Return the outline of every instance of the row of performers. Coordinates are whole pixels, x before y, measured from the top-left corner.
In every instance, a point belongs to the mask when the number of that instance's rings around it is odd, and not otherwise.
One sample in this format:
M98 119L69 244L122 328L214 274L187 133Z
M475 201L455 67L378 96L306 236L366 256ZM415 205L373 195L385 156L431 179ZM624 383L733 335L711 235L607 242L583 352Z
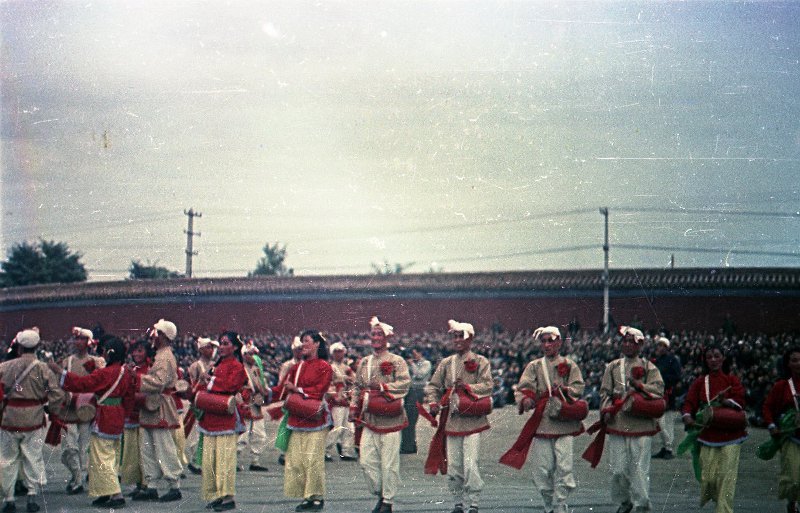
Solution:
M267 387L263 373L244 367L237 356L252 351L232 332L221 334L216 364L197 362L189 371L194 406L187 418L188 427L196 420L201 437L198 460L203 468L202 497L215 512L235 509L236 442L248 419L260 414L260 405L276 401L266 409L280 422L277 442L285 452L284 494L303 499L296 511L319 511L324 508L326 439L335 416L355 423L359 458L370 490L378 499L372 513L391 513L399 482L400 431L408 424L401 402L411 382L405 360L387 350L394 328L373 317L370 334L373 353L360 361L354 376L345 369L336 370L327 362L328 346L320 332L306 331L300 337L301 356L275 387ZM33 355L40 339L33 329L18 333L20 357L0 365L5 407L0 432L4 498L3 511L14 511L14 484L21 473L29 490L27 511L37 511L36 493L46 483L40 442L36 459L36 437L44 427L44 404L49 402L51 412L64 412L64 391L93 394L96 411L89 444L89 495L95 498L93 505L124 506L116 465L123 430L126 436L122 467L123 482L137 482L141 487L133 499L169 501L180 499L181 450L176 449L175 430L182 427L175 400L178 371L170 345L178 333L174 323L160 319L148 332L156 353L150 368L125 366L125 345L113 336L102 342L104 362L86 365L79 352L62 365L41 363ZM521 469L532 446L534 481L542 496L545 511L566 512L569 494L576 486L572 472L573 438L583 432L588 408L582 399L583 379L577 363L560 355L561 335L552 325L533 332L545 355L527 365L516 390L520 413L533 412L513 446L501 457L500 462ZM417 407L436 429L425 465L426 474L446 473L454 501L453 513L477 513L483 483L479 469L480 433L489 429L492 383L489 360L472 352L473 326L449 320L452 355L441 360L426 389L426 404ZM582 456L596 466L607 443L611 470L611 496L619 505L618 513L650 511L649 488L650 443L665 407L663 383L657 367L640 356L645 337L638 329L622 327L622 357L607 364L601 386L602 406L600 420L588 429L598 434ZM696 474L701 484L701 504L714 500L718 511L732 511L740 444L747 438L743 386L727 369L723 347L705 347L706 372L691 385L682 411L689 434L680 449L692 451ZM764 414L774 437L758 451L765 460L780 451L779 497L787 499L787 511L796 513L800 484L800 419L797 390L800 385L800 348L788 350L783 362L790 377L777 383L766 401ZM51 414L50 442L65 429L63 420ZM62 460L72 471L71 460L70 445L65 443ZM163 478L171 489L160 497L155 485ZM81 474L74 474L68 492L82 485Z

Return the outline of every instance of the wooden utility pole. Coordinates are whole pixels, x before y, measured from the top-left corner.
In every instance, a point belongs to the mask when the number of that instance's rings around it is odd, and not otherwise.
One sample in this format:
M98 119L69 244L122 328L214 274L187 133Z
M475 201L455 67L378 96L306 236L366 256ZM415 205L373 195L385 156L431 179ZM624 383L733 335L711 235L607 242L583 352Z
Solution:
M603 332L608 334L609 326L609 242L608 221L609 211L607 207L598 209L604 217L605 234L603 247L604 253L604 269L602 277L603 283Z
M185 275L188 279L192 277L192 256L199 254L193 250L193 236L201 236L201 232L193 232L193 221L194 217L202 217L202 213L195 212L191 207L188 211L184 210L184 214L188 216L188 227L184 232L187 236L187 244L185 252L186 254L186 260Z

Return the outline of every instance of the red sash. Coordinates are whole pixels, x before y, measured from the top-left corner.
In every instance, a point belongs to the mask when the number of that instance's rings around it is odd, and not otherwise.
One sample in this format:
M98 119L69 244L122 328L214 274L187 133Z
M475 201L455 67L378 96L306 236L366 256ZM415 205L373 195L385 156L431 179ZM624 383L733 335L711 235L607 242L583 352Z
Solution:
M444 394L440 402L441 408L439 417L440 421L429 447L429 452L425 462L424 470L424 474L435 475L440 472L443 476L447 474L446 426L449 415L449 405L452 389L448 389ZM435 422L435 419L429 414L423 414L423 416Z
M588 434L598 433L594 440L588 445L581 457L590 463L591 468L596 468L600 461L603 452L607 428L607 424L603 421L603 417L606 412L613 416L617 414L621 409L628 395L624 397L613 401L612 405L601 410L600 415L600 419L587 429Z
M525 424L517 439L510 449L500 457L499 462L520 470L525 463L529 450L544 414L545 406L550 397L544 396L536 402L534 412ZM525 390L521 392L528 398L535 399L535 393ZM522 405L520 402L520 414L522 414Z

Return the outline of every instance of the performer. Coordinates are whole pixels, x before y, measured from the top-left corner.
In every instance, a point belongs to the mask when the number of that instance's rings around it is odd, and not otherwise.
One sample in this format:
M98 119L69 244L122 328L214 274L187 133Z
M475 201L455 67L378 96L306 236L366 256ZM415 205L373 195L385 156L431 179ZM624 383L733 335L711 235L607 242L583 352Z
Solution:
M126 410L126 415L123 434L122 455L120 470L121 484L127 486L134 486L131 495L144 488L140 454L139 423L140 410L135 404ZM129 352L133 362L129 367L130 371L128 377L131 381L134 389L138 386L138 382L141 376L147 374L149 370L150 360L148 356L148 349L149 343L145 340L140 340L132 345Z
M260 457L266 447L267 443L263 405L271 402L271 391L259 357L259 350L251 340L242 346L241 351L247 376L247 387L250 392L250 399L247 405L247 415L245 419L245 430L239 437L236 451L240 454L249 448L250 459L249 470L257 472L265 472L269 469L261 464Z
M217 341L209 338L199 337L197 343L199 358L189 366L187 372L191 390L196 390L202 376L208 373L213 366L213 359L219 345ZM199 434L197 430L191 430L191 425L185 428L189 431L186 441L186 450L189 462L187 467L192 473L197 475L201 474L200 461L197 460L197 451L199 439ZM190 415L195 416L195 412L191 412L186 416Z
M573 474L573 445L574 437L581 434L584 429L579 417L567 418L549 410L554 401L561 408L580 400L585 386L581 372L577 364L569 358L560 355L562 344L561 332L556 326L538 327L533 334L533 339L541 344L544 356L529 363L526 367L517 386L515 396L521 412L537 409L540 419L533 436L535 440L533 447L534 474L533 479L542 496L546 513L565 513L569 511L567 501L576 484Z
M664 414L659 420L660 434L659 438L662 443L662 447L652 458L672 460L674 448L674 429L677 413L675 409L676 386L680 384L682 373L682 367L679 359L670 352L670 341L665 337L656 337L655 357L653 361L661 374L665 388L664 397L667 402L667 408Z
M704 373L690 385L683 406L683 422L689 429L696 425L695 418L702 409L704 422L697 437L700 448L699 458L701 471L700 482L700 507L710 500L716 502L716 513L731 513L733 509L733 502L738 471L741 444L749 437L746 431L745 400L745 390L737 376L729 373L730 362L723 354L722 347L713 343L704 347ZM734 410L742 422L736 426L714 422L716 418L722 416L724 410ZM713 419L708 419L713 409Z
M782 436L786 438L780 447L780 469L778 483L778 498L787 500L787 513L800 513L800 346L792 346L783 354L782 365L785 379L780 380L773 386L766 399L763 408L763 417L773 438ZM782 433L781 425L789 424L788 433ZM795 422L790 422L793 414Z
M75 414L77 396L67 393L64 409L59 415L68 428L62 440L62 449L61 460L72 475L66 489L68 495L80 494L84 492L83 482L87 472L91 420L84 422L80 421ZM95 345L93 331L75 326L72 330L72 348L73 354L64 359L61 363L61 367L78 376L87 376L96 369L105 366L105 361L101 358L88 354L89 347Z
M331 461L335 456L344 461L356 461L356 456L354 446L354 426L348 419L349 413L349 407L355 373L348 364L345 357L347 352L345 347L340 341L329 346L332 357L331 365L333 373L333 378L328 394L328 401L331 411L333 427L327 438L326 460Z
M198 431L203 435L202 458L202 499L208 502L207 508L216 511L227 511L235 508L236 456L236 444L238 435L244 431L244 424L237 408L232 415L226 412L219 413L206 409L198 421ZM212 371L213 375L208 380L208 375L201 376L200 383L207 381L205 388L208 392L230 398L242 392L247 382L246 372L238 357L242 347L242 343L237 333L228 331L219 336L219 359Z
M186 475L184 469L188 467L189 461L186 455L186 436L184 428L184 415L186 412L184 400L181 396L182 394L175 390L172 395L178 417L179 427L173 430L173 439L176 449L178 460L181 465L181 470L180 477L185 479ZM177 380L175 384L183 382L186 386L184 370L177 366Z
M367 483L372 494L379 498L372 513L391 513L395 497L400 481L400 431L409 424L401 401L396 411L387 407L385 413L370 407L371 399L377 404L379 399L390 401L400 401L407 393L410 385L410 377L407 365L403 358L388 351L389 339L394 335L393 326L382 322L376 317L372 317L370 335L373 354L362 359L359 364L354 385L354 395L351 401L350 420L357 421L363 428L360 444L359 461L363 469Z
M416 429L418 415L417 402L423 403L425 399L425 393L424 389L431 377L432 370L432 366L430 362L424 358L418 348L411 349L411 357L407 360L411 381L410 390L404 399L404 405L409 424L401 433L401 454L417 454Z
M153 409L143 409L140 413L140 455L144 477L143 481L146 488L133 495L133 501L153 501L168 502L181 500L180 481L181 465L177 455L172 431L180 425L174 401L172 396L177 378L177 364L170 345L177 338L177 327L170 321L160 319L148 332L148 337L156 351L153 363L147 374L140 376L139 391L154 397L158 407ZM161 477L169 484L169 491L159 498L157 489L154 485Z
M425 390L426 399L430 406L430 415L437 416L441 407L447 407L447 412L443 413L441 421L446 437L446 453L448 484L455 503L452 513L464 513L466 507L469 513L478 513L479 499L484 483L480 474L479 463L481 433L490 428L486 412L469 413L461 404L469 398L476 401L482 398L488 399L490 410L493 385L490 362L483 356L473 353L471 349L475 334L472 324L449 320L450 347L454 353L440 361Z
M649 492L649 476L652 438L659 430L656 419L637 416L617 407L632 394L639 393L651 398L661 398L663 394L663 381L657 367L640 356L644 340L643 332L635 328L623 326L619 329L622 336L622 357L607 364L601 382L601 417L606 426L610 453L611 495L613 501L620 503L617 513L639 513L651 511Z
M292 367L283 383L273 388L273 397L286 397L285 408L288 412L287 427L291 432L285 456L284 493L287 497L302 497L303 501L296 507L294 511L320 511L324 508L325 485L325 443L328 430L331 425L331 418L325 397L331 383L333 371L327 361L328 351L325 338L316 330L306 330L300 336L302 347L302 359L297 365ZM295 398L299 400L309 409L314 411L305 412L299 407L293 407Z
M15 485L21 470L27 489L27 512L34 513L40 510L36 497L37 492L41 492L47 481L42 451L45 434L45 403L53 411L63 402L64 394L58 385L58 378L48 369L46 364L37 360L35 352L40 340L37 328L20 331L12 343L18 352L18 357L0 364L0 399L5 405L0 426L0 458L2 465L3 513L15 512Z
M299 337L295 336L291 345L292 358L282 363L279 369L278 380L279 385L283 383L288 375L290 369L301 361L303 352L302 343ZM285 455L281 453L278 460L280 465L285 465Z
M124 507L125 503L118 478L118 457L125 419L125 406L131 407L135 390L135 384L126 373L124 365L127 354L123 342L117 337L107 335L102 340L103 357L106 365L95 369L89 375L81 376L62 368L54 362L49 363L50 370L60 377L60 385L66 391L77 393L94 393L96 397L96 417L93 423L89 448L89 496L95 498L91 505L113 508Z

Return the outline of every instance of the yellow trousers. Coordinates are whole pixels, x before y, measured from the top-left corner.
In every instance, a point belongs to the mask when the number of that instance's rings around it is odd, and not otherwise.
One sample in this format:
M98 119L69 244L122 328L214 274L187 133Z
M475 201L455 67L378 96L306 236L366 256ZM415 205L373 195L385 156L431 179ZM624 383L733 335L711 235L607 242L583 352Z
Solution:
M93 434L90 439L88 472L89 474L88 491L89 497L98 497L119 494L121 490L118 478L118 457L120 445L120 440L105 439Z
M185 452L186 444L186 438L184 432L184 428L183 419L179 418L180 426L174 430L173 437L179 461L184 468L188 465L189 461Z
M780 469L778 491L778 498L796 501L800 501L800 444L794 442L790 440L785 442L780 451Z
M700 461L702 471L700 497L700 507L710 500L716 501L716 513L732 513L739 463L741 444L717 447L702 446L700 452Z
M230 495L235 495L235 491L237 456L237 434L232 434L213 436L206 434L203 437L202 468L202 499L208 502Z
M316 431L292 431L285 456L284 493L286 497L311 498L323 498L325 493L325 483L326 479L324 459L328 429Z
M120 472L122 484L127 485L142 484L143 477L140 459L139 432L139 428L125 428L123 436L121 466Z

